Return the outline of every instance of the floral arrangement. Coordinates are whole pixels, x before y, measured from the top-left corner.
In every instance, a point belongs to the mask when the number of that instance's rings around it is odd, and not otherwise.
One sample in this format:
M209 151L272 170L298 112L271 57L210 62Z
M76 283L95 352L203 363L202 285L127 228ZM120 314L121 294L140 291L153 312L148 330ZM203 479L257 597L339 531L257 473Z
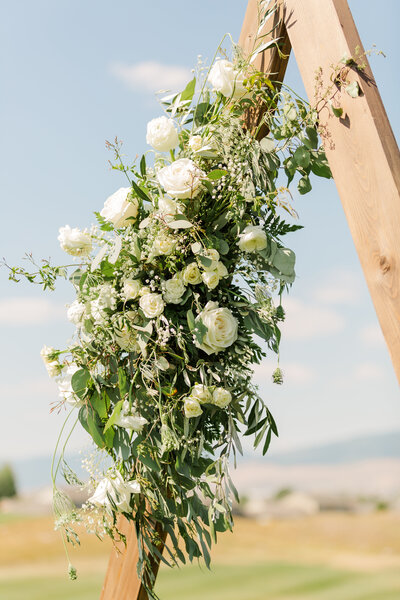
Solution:
M200 60L196 75L182 92L160 99L166 114L148 122L146 140L151 148L138 163L124 164L119 140L107 144L114 154L112 166L126 177L126 184L109 197L97 215L98 225L88 230L61 226L58 238L62 249L77 260L70 278L77 294L66 315L76 326L76 336L65 350L44 346L42 356L48 373L57 382L60 396L59 407L69 407L73 416L91 436L99 454L108 457L102 473L92 468L89 484L93 492L83 510L78 512L55 486L55 508L57 523L68 541L77 541L73 523L86 520L97 534L119 539L118 516L135 521L139 550L138 573L153 599L151 558L171 565L201 557L210 565L209 550L218 533L232 528L232 497L239 499L229 472L230 455L242 452L240 436L254 436L254 447L261 445L265 455L273 435L279 435L273 418L252 380L252 369L269 351L278 355L278 366L273 375L275 383L283 383L279 362L280 325L284 318L281 295L295 280L295 255L280 239L301 226L284 222L283 211L295 218L288 187L297 172L300 176L296 187L302 195L311 189L309 173L330 178L330 171L318 140L316 112L286 88L276 88L267 75L256 70L251 61L266 45L259 44L246 61L234 44L231 59L219 57L207 71ZM53 267L46 260L34 273L12 266L9 278L16 280L22 275L53 290L57 277L67 277L68 267ZM69 483L78 481L64 460L63 451L53 467L53 481L60 467ZM245 125L249 112L263 107L260 123L249 130ZM163 556L163 538L160 531L168 535ZM259 139L262 126L269 132Z

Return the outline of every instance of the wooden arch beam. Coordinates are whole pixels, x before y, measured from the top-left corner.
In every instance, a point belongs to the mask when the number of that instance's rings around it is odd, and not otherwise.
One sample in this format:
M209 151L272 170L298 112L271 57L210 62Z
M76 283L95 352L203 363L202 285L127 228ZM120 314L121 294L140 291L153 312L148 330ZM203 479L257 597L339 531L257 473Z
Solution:
M400 383L400 154L368 62L365 57L366 66L362 73L350 68L347 74L348 81L358 81L362 94L355 99L335 88L333 92L336 102L343 108L346 118L337 119L326 105L319 113L320 124L329 135L325 149L381 327L386 340L397 376ZM361 42L346 0L282 0L273 22L275 28L271 37L281 37L280 48L287 56L292 46L311 105L315 103L315 73L322 67L322 80L324 88L330 87L331 64L338 64L344 55L353 56L357 46L363 51ZM121 547L121 553L112 552L100 600L147 600L147 595L136 575L138 551L134 527L125 520L120 520L119 527L127 537L127 548ZM272 74L271 79L283 81L287 63L275 49L269 49L256 58L255 67ZM245 52L251 49L258 26L257 0L249 0L239 42ZM264 29L272 29L270 20ZM155 563L154 572L159 568Z

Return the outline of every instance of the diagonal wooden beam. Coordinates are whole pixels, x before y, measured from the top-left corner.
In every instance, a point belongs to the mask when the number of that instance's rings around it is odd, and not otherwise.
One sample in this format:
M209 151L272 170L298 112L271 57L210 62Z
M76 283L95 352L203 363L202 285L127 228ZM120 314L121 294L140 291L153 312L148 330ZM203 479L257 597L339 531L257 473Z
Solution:
M395 371L400 383L400 154L367 58L362 57L365 67L362 71L350 67L341 74L350 82L358 81L362 94L354 99L342 88L333 86L330 96L336 105L343 108L343 118L339 119L333 115L326 102L319 102L319 122L325 138L324 144L327 156L376 311L391 357ZM346 0L284 0L279 7L279 18L283 24L282 35L289 38L310 101L313 105L319 99L315 97L316 73L322 68L322 89L328 89L332 84L330 77L332 73L331 65L338 65L344 55L355 56L358 47L361 55L364 50ZM245 41L254 34L254 24L257 17L257 1L250 0L241 37ZM281 59L275 50L275 56L268 60L275 65ZM273 67L279 72L286 68Z

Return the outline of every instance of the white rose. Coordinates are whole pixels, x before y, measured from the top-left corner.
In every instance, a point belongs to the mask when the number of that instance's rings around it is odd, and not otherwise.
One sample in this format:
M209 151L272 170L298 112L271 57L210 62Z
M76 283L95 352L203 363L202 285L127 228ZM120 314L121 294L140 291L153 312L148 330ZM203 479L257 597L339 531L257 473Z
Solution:
M202 282L202 278L201 273L196 263L192 262L187 265L184 270L182 274L183 280L186 284L196 285Z
M225 408L231 402L232 398L231 393L227 390L221 387L216 387L213 393L212 398L212 403L220 408Z
M138 414L131 410L129 406L129 401L124 401L122 409L117 419L114 424L120 427L139 433L148 422L147 419Z
M72 387L72 378L73 374L77 372L81 368L74 363L72 363L64 370L62 377L58 381L59 396L65 401L69 404L73 406L78 406L82 405L84 401L80 400L75 394Z
M248 252L252 252L261 250L267 247L267 238L265 233L263 229L259 226L247 225L239 236L238 247L243 251Z
M193 152L197 152L198 151L202 148L203 144L203 142L202 137L198 135L194 135L189 138L189 142L188 143L190 148Z
M43 347L40 353L42 359L46 368L48 375L53 378L57 376L62 372L63 366L59 364L58 359L54 357L55 350L53 347L43 346Z
M202 279L203 281L206 285L209 290L215 289L218 286L220 279L219 275L217 271L205 271L202 275Z
M196 322L201 321L207 327L207 331L201 343L195 338L194 342L197 347L209 354L217 353L232 345L236 341L238 334L238 322L229 309L219 307L217 302L208 302L202 312L196 318Z
M112 513L113 507L110 498L121 512L130 512L131 509L130 504L132 494L141 493L140 484L135 480L124 482L122 475L118 471L101 480L92 496L87 500L92 504L98 506L103 506Z
M163 168L157 173L157 177L161 185L168 194L175 198L185 199L195 197L200 191L201 180L205 177L205 173L197 167L195 163L191 160L186 158L182 158L175 161L170 165Z
M217 250L212 248L209 249L205 249L202 254L205 257L211 260L211 265L210 263L207 267L202 264L203 269L206 271L214 271L218 268L217 263L219 260L220 256Z
M137 298L139 294L142 287L140 280L136 279L125 279L123 286L122 294L125 299L129 300Z
M153 247L154 252L158 255L167 255L171 254L176 244L176 240L171 236L162 233L156 236L154 240Z
M223 59L216 61L212 67L208 76L208 80L215 90L219 92L226 97L232 97L237 98L244 95L247 91L243 84L244 77L234 66L230 61Z
M184 399L184 409L185 417L187 418L191 418L196 417L201 415L203 411L197 398L196 398L189 396Z
M220 261L218 261L217 266L217 272L220 278L224 278L229 276L228 270L227 269L225 265Z
M158 203L158 210L160 214L167 222L172 221L174 217L179 211L179 207L176 202L172 199L165 196L160 196Z
M157 293L148 293L141 297L139 301L139 304L143 312L147 318L151 319L160 316L163 312L165 304L162 295Z
M72 228L68 225L59 229L59 233L58 240L62 249L69 254L73 256L82 256L90 254L92 247L92 243L91 236L86 229L83 231L77 228Z
M186 290L186 286L185 285L182 277L178 276L174 276L174 277L164 282L164 288L165 290L164 295L164 299L166 303L172 303L176 304L179 303Z
M116 228L125 227L133 223L133 218L136 218L138 211L138 202L137 198L133 198L129 199L129 195L132 190L129 186L124 188L119 188L115 193L108 197L100 214L104 219L112 223Z
M76 299L68 308L67 312L67 316L68 320L75 324L77 327L81 324L85 310L85 305Z
M190 396L196 398L200 404L205 403L211 402L212 397L208 387L202 384L197 384L195 385L194 385L191 391Z
M166 152L175 148L178 144L179 140L178 133L174 125L173 120L163 116L153 119L147 124L147 129L146 142L156 150L163 152Z

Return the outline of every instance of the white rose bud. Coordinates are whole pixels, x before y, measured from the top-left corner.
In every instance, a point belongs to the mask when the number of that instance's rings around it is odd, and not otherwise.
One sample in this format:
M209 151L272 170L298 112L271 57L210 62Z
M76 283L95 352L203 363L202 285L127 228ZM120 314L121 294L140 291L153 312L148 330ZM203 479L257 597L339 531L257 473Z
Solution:
M188 143L190 148L193 152L197 152L201 149L203 145L203 141L201 136L197 135L196 135L189 137L189 141Z
M184 409L185 417L187 418L191 418L196 417L201 415L203 411L202 410L199 402L196 398L189 396L184 399Z
M133 188L127 187L120 187L115 193L108 197L100 214L104 219L112 223L117 228L125 227L133 223L133 220L137 217L138 211L138 202L137 198L130 198L130 194Z
M224 278L229 276L228 270L227 269L225 265L220 261L218 261L217 266L217 271L220 278Z
M153 147L156 151L166 152L173 149L178 145L179 139L177 130L175 128L173 120L163 116L153 119L147 124L147 129L146 142Z
M212 398L211 394L208 387L202 384L198 384L194 385L191 391L191 397L195 397L201 405L203 403L207 403L211 402Z
M226 97L232 97L237 98L243 96L247 91L243 84L244 77L243 74L238 71L230 61L224 59L220 59L215 62L210 71L208 78L208 80L215 90L219 92Z
M40 353L48 374L51 378L56 377L62 372L63 366L59 364L58 359L54 358L55 349L52 347L44 346Z
M62 249L69 254L73 256L85 256L91 253L92 247L92 242L90 233L86 229L83 231L77 228L72 228L68 225L59 229L59 233L58 240Z
M228 308L220 308L217 302L208 302L203 310L197 317L195 321L201 320L203 324L207 327L207 331L200 344L196 337L194 340L195 345L209 355L215 353L222 351L233 344L237 340L238 332L238 322L231 312Z
M68 308L67 312L67 316L68 320L75 324L77 326L81 325L85 311L85 305L77 300L75 300Z
M168 194L175 198L183 199L194 198L200 191L201 180L206 176L204 172L198 168L196 164L191 159L183 158L175 161L170 165L163 168L157 173L157 177L161 185Z
M155 239L153 244L153 248L156 254L161 255L170 255L173 250L177 241L171 236L163 234L159 234Z
M263 229L259 226L247 225L239 236L238 247L243 251L248 252L252 252L262 250L267 247L267 238L265 233Z
M212 397L212 403L220 408L224 408L229 405L232 399L231 393L227 390L221 387L217 387L214 391Z
M141 290L142 286L140 280L134 279L127 279L124 281L122 293L123 297L127 300L131 300L137 298Z
M120 427L139 433L148 422L147 419L141 416L133 411L129 409L129 401L124 401L122 409L117 419L114 424Z
M165 196L161 196L158 201L158 211L163 218L168 222L173 220L174 216L179 212L179 208L176 202L172 199Z
M186 290L182 277L178 276L174 276L174 277L164 282L164 288L165 290L164 295L164 299L166 303L172 303L176 304L179 303Z
M204 282L209 290L213 290L214 289L218 286L220 279L219 275L217 271L205 271L202 275L203 282Z
M196 263L192 262L193 263L188 264L183 271L183 281L187 284L196 285L202 282L202 278L201 273Z
M147 318L152 319L160 316L163 312L165 304L162 295L157 293L149 293L140 297L139 304L143 312Z

